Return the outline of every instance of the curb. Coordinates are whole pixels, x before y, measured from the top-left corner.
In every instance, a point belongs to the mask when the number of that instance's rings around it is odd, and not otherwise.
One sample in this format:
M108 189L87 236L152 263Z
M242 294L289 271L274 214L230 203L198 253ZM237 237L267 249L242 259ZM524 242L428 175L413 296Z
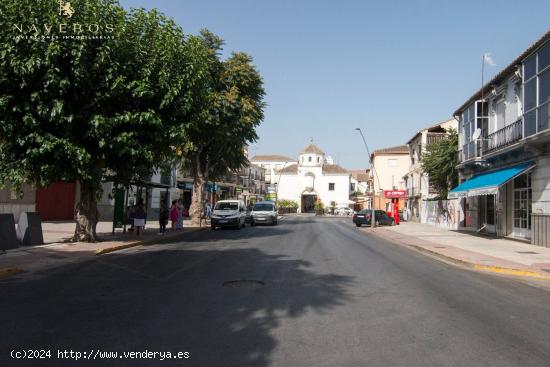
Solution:
M147 240L141 241L136 241L129 243L114 246L99 250L97 250L95 254L96 256L110 253L130 248L135 247L166 242L177 239L188 234L201 231L206 229L208 227L196 227L198 228L193 228L187 231L180 234L167 237L153 238Z
M527 277L546 280L550 280L550 275L543 274L535 271L529 270L509 268L479 264L466 261L447 256L430 250L417 245L410 245L401 243L395 240L386 238L372 231L371 232L374 235L390 242L417 250L419 252L425 253L443 260L449 262L469 268L489 273L492 273L504 275L509 275L521 277Z
M424 248L419 246L413 245L406 245L413 248L420 252L423 252L450 262L467 267L478 270L493 273L526 277L533 277L533 278L550 280L550 275L546 275L535 271L518 269L495 266L485 265L469 262L462 260L453 258Z
M14 275L19 274L24 272L24 270L16 267L10 267L12 268L8 268L0 269L0 280L2 280L10 277Z

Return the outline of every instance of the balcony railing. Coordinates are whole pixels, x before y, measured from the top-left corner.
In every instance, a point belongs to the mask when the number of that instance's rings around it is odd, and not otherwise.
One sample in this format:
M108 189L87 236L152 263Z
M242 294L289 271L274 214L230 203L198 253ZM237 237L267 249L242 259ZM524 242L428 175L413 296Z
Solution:
M483 147L483 153L489 153L498 149L503 148L516 142L523 138L523 126L522 119L520 119L515 122L487 136L486 141Z
M440 141L444 139L447 135L446 133L428 133L427 136L427 143L428 145L439 142Z

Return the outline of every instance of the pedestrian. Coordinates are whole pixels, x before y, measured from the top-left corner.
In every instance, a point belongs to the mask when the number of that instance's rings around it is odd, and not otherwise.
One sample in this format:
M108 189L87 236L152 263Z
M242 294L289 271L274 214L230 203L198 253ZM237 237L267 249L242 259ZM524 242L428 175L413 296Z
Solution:
M136 235L139 236L141 235L142 231L144 231L146 213L143 202L143 199L139 198L137 204L135 207L134 216L134 227L136 231Z
M166 201L163 200L161 203L161 207L159 213L159 233L160 235L164 235L166 231L166 227L168 220L169 214L167 206Z
M172 230L176 231L176 225L178 220L178 216L177 201L173 199L170 211L170 217L172 226Z
M181 199L179 199L177 203L177 219L176 230L182 230L183 228L183 220L184 208L183 203Z
M204 213L205 219L205 220L209 221L211 218L211 211L212 211L210 203L207 201L206 200Z

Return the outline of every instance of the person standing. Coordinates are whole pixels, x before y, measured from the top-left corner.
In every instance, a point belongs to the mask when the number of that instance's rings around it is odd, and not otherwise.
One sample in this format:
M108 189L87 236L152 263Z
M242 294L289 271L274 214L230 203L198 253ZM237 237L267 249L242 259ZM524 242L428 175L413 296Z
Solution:
M136 233L137 237L138 235L139 237L144 229L145 223L146 213L143 202L143 199L140 198L135 208L134 215L134 226Z
M183 214L184 208L183 203L181 199L180 198L177 202L177 219L176 230L182 230L183 228Z
M167 206L166 201L163 200L161 203L161 206L159 214L159 233L160 235L164 235L166 231L166 228L168 220L169 214Z
M210 203L207 201L206 200L205 207L205 211L204 209L205 215L205 220L208 221L209 221L211 217L211 213L212 209Z
M172 230L176 230L176 225L178 220L178 216L177 201L173 199L170 211L170 217L172 224Z

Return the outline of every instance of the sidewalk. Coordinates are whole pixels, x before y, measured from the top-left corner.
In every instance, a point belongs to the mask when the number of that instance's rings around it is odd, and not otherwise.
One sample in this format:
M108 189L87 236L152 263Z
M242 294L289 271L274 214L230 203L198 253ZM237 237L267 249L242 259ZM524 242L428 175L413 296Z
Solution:
M380 227L373 230L365 227L362 230L400 244L409 246L421 251L429 253L449 261L481 270L504 274L520 276L527 276L542 279L550 279L550 248L539 247L513 240L487 237L469 233L442 229L430 225L410 222L402 222L401 225L390 227Z
M173 231L169 229L165 235L158 235L159 226L157 222L148 224L144 234L138 237L131 232L124 233L119 229L112 235L112 222L98 222L97 233L102 242L94 243L77 242L73 243L67 241L74 234L75 222L47 222L43 223L44 246L22 247L8 251L4 254L0 254L0 280L19 273L26 272L31 273L89 259L102 254L151 243L163 242L177 239L202 228L192 225L189 221L185 221L183 231Z

